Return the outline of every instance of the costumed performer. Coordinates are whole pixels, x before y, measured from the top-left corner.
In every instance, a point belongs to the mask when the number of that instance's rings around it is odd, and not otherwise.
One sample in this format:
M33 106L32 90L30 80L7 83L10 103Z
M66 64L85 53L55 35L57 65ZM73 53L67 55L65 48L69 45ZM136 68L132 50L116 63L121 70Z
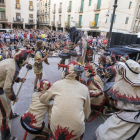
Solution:
M105 121L105 123L100 125L97 129L95 133L98 140L139 140L140 138L140 97L139 93L140 89L140 65L136 62L130 59L125 62L127 63L120 62L116 65L116 69L117 73L116 77L118 77L113 87L109 90L108 95L110 95L114 100L115 107L121 111L117 112Z
M39 82L38 87L39 91L34 93L33 94L31 98L31 103L29 108L24 114L21 118L21 123L23 128L28 132L35 135L37 136L32 140L43 140L48 139L50 131L50 118L52 105L48 105L51 103L45 104L41 103L39 97L44 93L51 87L51 83L48 80L44 79ZM45 127L45 125L44 121L47 111L48 113L48 128Z
M71 61L67 67L66 75L65 79L58 81L55 82L48 91L47 91L40 97L40 101L45 104L53 97L54 97L54 104L52 108L52 112L51 116L50 127L52 132L50 136L50 140L52 139L57 140L67 140L65 139L74 140L80 140L85 130L85 120L87 120L89 115L90 115L91 110L90 109L90 100L88 88L86 86L75 79L76 75L73 68L79 64L75 61Z
M15 94L13 88L14 82L25 82L26 79L22 78L19 78L18 75L21 68L23 66L29 61L29 56L28 54L32 51L23 50L19 50L17 54L14 57L14 59L6 59L1 61L0 64L0 111L0 124L1 134L2 140L15 140L18 138L11 136L9 124L9 120L11 109L11 104L10 100L12 101L16 101L17 103L18 98ZM11 115L17 116L16 115L16 114L11 113Z

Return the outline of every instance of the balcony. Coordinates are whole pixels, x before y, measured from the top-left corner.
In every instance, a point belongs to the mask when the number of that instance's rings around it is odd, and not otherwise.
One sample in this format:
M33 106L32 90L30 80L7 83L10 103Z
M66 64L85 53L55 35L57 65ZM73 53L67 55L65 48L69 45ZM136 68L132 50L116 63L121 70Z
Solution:
M41 13L37 12L37 16L41 15L39 14Z
M32 11L34 10L34 7L33 6L29 6L29 10Z
M52 21L51 24L53 26L55 26L55 21Z
M44 13L42 13L41 12L40 17L44 16Z
M61 21L57 21L57 24L60 29L61 26Z
M7 17L2 17L1 16L0 21L7 21L8 20Z
M48 12L45 12L45 16L49 15L48 14Z
M65 26L66 28L70 28L70 22L65 22Z
M13 22L18 22L23 23L24 21L24 19L19 17L15 18L13 16Z
M5 2L0 2L0 7L5 7Z
M47 3L45 3L45 7L47 7Z
M21 8L20 4L15 4L15 8L17 9L21 9Z
M71 12L71 6L68 6L67 12Z
M29 24L34 24L34 19L33 18L29 18L28 21Z
M44 24L42 25L46 24L49 24L49 21L39 21L39 24Z
M58 13L62 13L62 8L59 8L58 11Z
M79 13L83 13L83 8L81 6L78 10Z
M53 14L57 13L56 12L55 8L53 11Z
M89 22L89 27L91 28L98 29L99 27L99 23L96 24L96 22L94 26L92 26L92 21Z
M82 22L80 23L81 22L77 23L76 24L77 29L78 28L82 28L82 24L83 26Z

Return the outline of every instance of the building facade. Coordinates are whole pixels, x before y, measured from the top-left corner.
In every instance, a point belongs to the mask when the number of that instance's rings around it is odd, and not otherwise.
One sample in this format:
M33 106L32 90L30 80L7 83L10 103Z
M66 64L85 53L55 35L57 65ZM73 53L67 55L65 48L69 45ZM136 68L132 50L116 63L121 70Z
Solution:
M38 25L40 29L45 29L50 28L50 13L51 1L49 0L39 0L39 5L38 3L39 7L38 5L39 10L38 15L38 24L40 25Z
M32 28L36 29L37 23L37 0L0 0L0 24L2 28L9 29L17 28L18 29L23 29L28 28L28 29Z
M110 26L112 17L114 1L116 0L52 0L51 3L51 9L50 7L51 13L50 17L51 23L50 22L52 29L57 30L62 30L64 31L69 27L75 26L79 29L83 31L87 31L94 36L101 35L106 36L109 31ZM140 0L118 0L117 7L114 20L113 28L113 32L130 33L134 33L138 32L140 24L139 25L140 15Z

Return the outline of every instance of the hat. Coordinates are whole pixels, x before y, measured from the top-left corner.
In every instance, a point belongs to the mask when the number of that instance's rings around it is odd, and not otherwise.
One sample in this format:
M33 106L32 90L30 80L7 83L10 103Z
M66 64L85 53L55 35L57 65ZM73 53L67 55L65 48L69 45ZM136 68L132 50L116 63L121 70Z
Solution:
M140 86L140 65L135 61L130 59L125 62L127 63L120 62L117 64L119 67L121 69L123 78L130 84L134 86Z
M44 79L40 81L38 85L38 87L39 91L43 93L44 92L50 88L51 87L51 83L46 79Z
M114 65L116 63L116 59L115 54L110 53L112 54L111 55L106 57L106 58L110 60L111 65Z
M87 67L86 65L85 68L85 72L87 78L88 76L88 78L92 76L95 76L97 74L96 71L94 63L88 63Z
M127 54L123 56L119 55L118 55L120 58L121 63L122 62L126 62L129 58L129 54L128 56Z
M104 66L106 65L106 56L104 55L100 55L99 58L98 58L100 63Z
M107 74L107 78L108 77L110 82L114 82L115 80L116 75L116 71L114 67L115 66L111 66L105 69L105 70ZM111 80L113 81L110 81Z

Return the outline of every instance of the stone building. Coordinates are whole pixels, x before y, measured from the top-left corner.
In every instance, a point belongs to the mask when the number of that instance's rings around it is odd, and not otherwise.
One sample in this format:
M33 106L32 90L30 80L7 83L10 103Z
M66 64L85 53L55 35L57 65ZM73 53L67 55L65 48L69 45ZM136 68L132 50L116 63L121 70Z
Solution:
M28 29L32 28L36 28L37 20L37 0L0 0L0 24L3 29L11 29L15 28L22 29L28 28Z

